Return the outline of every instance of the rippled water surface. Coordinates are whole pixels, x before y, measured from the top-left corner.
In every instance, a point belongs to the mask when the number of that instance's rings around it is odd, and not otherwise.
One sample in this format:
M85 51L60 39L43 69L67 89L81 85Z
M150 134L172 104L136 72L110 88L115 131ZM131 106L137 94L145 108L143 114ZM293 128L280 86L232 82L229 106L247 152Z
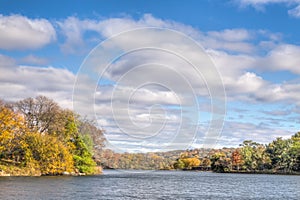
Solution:
M229 174L219 174L206 172L170 171L146 172L132 173L110 170L112 171L104 171L104 175L96 176L74 177L0 177L0 199L98 199L194 199L295 199L300 200L300 176L270 175Z

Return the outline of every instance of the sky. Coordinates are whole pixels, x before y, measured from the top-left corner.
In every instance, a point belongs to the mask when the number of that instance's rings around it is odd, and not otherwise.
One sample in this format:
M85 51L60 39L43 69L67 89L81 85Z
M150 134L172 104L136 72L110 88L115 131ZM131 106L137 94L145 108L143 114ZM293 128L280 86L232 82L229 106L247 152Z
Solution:
M0 0L0 98L7 101L16 101L29 97L44 95L55 100L60 105L97 121L99 127L105 130L105 135L109 141L108 146L117 151L138 152L207 147L236 147L245 140L252 140L265 144L279 137L287 138L300 130L300 0L205 0L173 1L104 0L53 1L47 3L35 0L18 1L14 0Z

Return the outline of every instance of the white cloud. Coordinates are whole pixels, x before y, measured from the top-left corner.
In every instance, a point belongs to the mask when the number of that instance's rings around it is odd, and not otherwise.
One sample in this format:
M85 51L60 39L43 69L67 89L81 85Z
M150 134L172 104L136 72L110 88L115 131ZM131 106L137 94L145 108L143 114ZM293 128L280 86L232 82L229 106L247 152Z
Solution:
M234 55L232 55L223 51L211 50L213 49L207 50L208 54L212 56L217 66L226 80L227 77L235 77L248 70L255 70L259 72L285 71L288 71L294 74L300 74L300 59L298 55L300 55L300 46L288 44L277 44L277 45L273 43L271 46L268 46L270 49L266 55L246 55L242 53Z
M299 70L300 62L299 58L300 52L299 53L300 47L294 45L283 44L275 46L266 56L255 56L239 54L240 55L231 55L221 51L211 50L207 51L212 57L222 76L228 99L231 101L262 102L264 103L269 102L278 102L290 104L300 105L300 93L299 95L300 88L300 84L298 80L292 81L287 80L281 83L274 83L264 80L263 77L259 76L257 72L288 71L294 74L299 74Z
M224 29L226 30L218 31L210 31L206 34L208 34L208 36L212 37L225 41L236 42L248 40L252 38L251 34L247 30L243 29Z
M70 17L63 21L57 22L66 38L65 42L61 47L63 52L68 53L77 53L79 48L84 48L86 44L83 38L85 33L89 31L95 32L99 34L99 38L95 40L95 38L91 39L99 43L103 38L107 38L125 31L128 31L134 29L146 27L153 27L168 28L177 30L185 33L194 37L196 37L199 35L199 31L196 30L190 26L189 26L172 21L165 21L154 17L150 14L145 14L141 19L137 20L128 17L126 18L111 18L102 20L98 20L84 19L82 20L75 17Z
M237 0L234 2L236 2L242 6L251 6L258 10L264 10L264 6L271 4L277 4L282 3L280 4L285 4L290 7L291 6L297 6L293 8L289 10L288 9L288 14L291 16L298 18L300 18L300 1L298 0Z
M267 56L262 58L256 63L254 64L261 68L267 69L273 71L279 71L284 70L289 71L293 73L298 74L300 75L300 56L299 58L300 52L300 46L293 45L287 44L282 44L277 46L270 51Z
M289 10L288 13L290 15L297 18L300 18L300 5L298 5L298 6L294 8Z
M129 18L112 18L99 21L87 19L81 20L75 17L70 17L63 21L57 22L66 38L65 42L62 46L62 50L67 53L73 53L78 51L78 47L83 47L86 45L83 39L85 33L89 31L95 32L99 34L98 43L102 38L107 38L125 31L128 31L134 29L146 27L151 27L168 28L182 32L201 42L206 47L226 49L236 51L240 50L246 52L253 51L254 47L250 43L244 42L252 38L252 34L248 31L244 29L227 29L219 31L213 31L205 33L195 29L193 27L172 21L158 19L149 14L145 14L141 19L137 20Z
M205 62L201 68L204 77L198 76L190 65L178 56L169 52L154 50L144 50L130 53L123 56L110 65L103 76L111 82L105 86L96 88L87 77L80 78L79 93L75 101L76 111L83 111L82 113L92 115L96 114L98 121L108 132L113 141L123 140L124 148L131 146L142 149L158 148L161 143L167 144L176 132L181 120L192 120L193 116L188 119L180 111L180 104L187 104L191 98L185 98L185 93L197 95L202 98L208 97L210 92L206 87L205 78L213 78L207 71ZM218 31L202 32L189 26L171 21L161 20L145 14L141 19L137 20L129 18L114 18L101 20L81 19L70 17L58 23L60 28L66 39L61 46L62 51L66 53L83 53L87 51L90 44L103 40L120 32L143 27L157 27L174 29L185 33L203 45L209 55L213 60L222 77L229 101L254 102L282 102L286 104L300 105L300 84L296 82L271 83L263 79L258 72L287 70L294 74L300 74L299 65L300 46L280 43L281 35L262 30L228 29ZM56 100L66 107L70 107L74 82L76 78L74 74L67 70L52 67L31 67L32 64L43 66L46 61L31 54L17 62L24 64L18 66L14 59L0 55L0 83L1 98L9 100L18 100L30 96L45 95ZM154 43L159 44L162 49L180 50L192 60L203 56L181 40L171 43L171 35L161 35L157 37L152 32L119 39L117 43L123 52L141 42L150 46ZM255 129L255 134L265 134L272 129L266 129L262 131L257 127L249 125L245 128L241 127L225 130L226 137L220 139L225 143L236 142L245 139L245 135L248 130ZM135 132L126 132L138 137L147 134L154 134L166 121L165 132L155 140L150 139L148 145L144 142L135 144L136 139L121 136L122 131L120 127L128 130L135 125ZM197 111L211 112L209 104L210 99L206 99L208 104L201 103ZM256 55L256 51L267 46L267 55ZM266 39L255 46L253 41L257 39L258 34ZM113 123L112 109L116 109L118 124ZM98 66L102 64L98 62L91 76L98 76L99 71ZM234 132L240 140L231 140L230 132ZM90 38L89 34L90 30L100 37L95 39L95 34ZM202 127L199 137L208 130ZM181 127L186 131L191 129L186 125ZM117 92L118 95L111 99L113 92ZM262 136L260 141L266 141L266 136ZM114 108L110 107L112 102L116 103ZM233 129L241 129L240 134ZM151 83L146 86L140 83ZM194 91L189 88L189 84L193 87ZM140 66L146 63L150 65ZM200 124L206 124L202 120ZM181 141L175 141L176 145ZM201 110L204 106L206 110Z
M235 147L242 143L245 140L251 140L264 144L270 143L270 142L278 137L288 138L290 135L294 134L294 132L290 130L285 130L280 127L271 127L265 124L258 124L258 125L250 122L232 121L226 121L224 128L224 132L227 134L223 134L220 138L219 143L217 147L220 148L225 147L223 146L230 147Z
M158 19L150 15L144 15L139 21L129 18L115 18L98 21L89 19L81 20L73 17L61 22L61 27L71 27L67 30L63 30L67 38L64 44L72 51L78 46L85 46L85 32L92 31L98 34L101 41L113 35L136 28L154 26L182 31L203 45L207 52L212 58L221 74L229 100L255 103L274 103L278 102L290 104L300 105L299 90L299 84L290 82L274 83L265 80L259 74L260 72L279 71L289 71L294 74L299 74L298 64L299 46L281 43L282 35L279 33L272 33L266 30L227 29L218 31L202 32L180 23ZM174 76L161 66L154 66L150 69L140 71L135 67L147 63L157 63L169 66L174 69L180 74L185 76L194 87L197 95L207 96L208 92L202 79L196 76L186 63L172 55L163 52L149 51L138 51L120 58L108 67L104 76L111 81L128 85L134 86L143 81L152 80L163 83L168 82L169 89L175 88L179 91L184 91L186 86ZM127 111L128 105L126 93L130 92L131 88L122 87L123 94L114 99L120 101L118 117L123 127L130 128L132 121L141 127L149 126L149 103L155 103L165 106L166 104L178 106L178 102L172 95L168 96L167 90L159 87L143 88L136 93L133 99L137 106L130 107L131 111ZM180 40L174 45L167 42L170 36L156 38L152 33L142 35L136 35L116 42L122 50L130 49L140 42L149 45L154 41L160 44L162 48L169 49L175 48L184 50L191 58L199 57L194 50L189 48ZM97 111L100 117L106 117L105 123L113 136L121 137L115 125L110 123L114 120L110 116L112 108L106 106L110 101L114 84L109 88L102 88L98 91ZM132 73L121 81L119 79L128 72ZM175 113L168 113L164 118L170 118ZM262 50L269 52L265 55L257 53ZM157 118L162 120L162 115L158 112ZM154 131L160 123L153 125Z
M24 98L30 97L34 97L40 95L44 95L55 100L65 107L71 108L72 96L73 85L75 80L75 75L66 69L62 69L51 67L41 67L21 66L17 66L12 58L6 57L0 54L0 89L1 93L0 98L10 101L15 101L20 100Z
M152 27L171 29L184 33L197 41L206 48L218 49L227 51L248 53L252 53L256 51L257 48L253 43L249 42L257 36L255 35L261 35L272 41L277 41L280 37L280 35L269 32L265 30L251 31L244 29L227 29L216 31L203 32L190 26L169 20L163 20L154 17L150 14L144 14L139 20L135 20L129 17L121 18L112 18L100 20L83 19L79 19L75 17L70 17L62 21L57 22L62 32L66 39L61 46L62 52L71 54L78 53L87 53L91 48L105 39L117 34L127 31L139 28ZM90 37L86 34L90 32L97 33ZM92 42L91 46L88 45Z
M44 19L30 19L26 17L19 15L14 15L6 16L0 15L0 49L11 50L37 49L46 45L50 43L56 39L56 34L55 30L52 25L48 20Z

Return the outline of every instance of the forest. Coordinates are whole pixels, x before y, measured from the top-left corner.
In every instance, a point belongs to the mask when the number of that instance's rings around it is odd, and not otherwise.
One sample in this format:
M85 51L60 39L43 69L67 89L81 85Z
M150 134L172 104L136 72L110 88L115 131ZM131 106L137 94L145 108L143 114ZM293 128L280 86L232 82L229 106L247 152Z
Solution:
M39 96L35 98L28 98L14 103L0 102L0 173L15 175L23 175L27 176L34 175L47 175L74 174L94 174L100 170L96 166L94 155L94 150L102 148L103 144L103 135L102 130L97 129L92 122L84 119L70 110L61 108L55 101L43 96Z
M245 141L237 148L207 149L200 149L180 150L165 152L132 153L116 153L108 149L103 149L98 155L100 162L99 164L105 168L112 169L144 169L149 170L153 169L160 170L192 170L209 171L225 173L227 172L236 173L270 173L293 174L300 174L300 131L287 139L277 138L277 139L268 144L261 144L248 140Z
M220 172L222 173L226 172L253 173L270 173L293 174L300 174L300 131L287 139L278 138L268 144L261 144L248 140L245 141L237 148L207 149L201 149L181 150L165 152L135 153L136 154L124 153L122 154L114 152L110 150L102 150L99 156L101 164L104 168L124 169L146 169L169 170L175 169L180 170L194 170Z
M19 176L60 175L64 174L77 175L96 174L101 173L101 169L131 169L154 170L191 170L210 171L224 173L267 173L300 174L300 131L287 139L278 138L268 144L260 144L250 140L246 140L238 148L206 149L199 149L179 150L164 152L132 153L116 153L109 149L105 148L105 142L104 131L97 128L93 122L84 118L70 110L61 108L55 101L43 96L39 96L35 98L29 98L16 102L8 102L0 101L0 174L7 174Z

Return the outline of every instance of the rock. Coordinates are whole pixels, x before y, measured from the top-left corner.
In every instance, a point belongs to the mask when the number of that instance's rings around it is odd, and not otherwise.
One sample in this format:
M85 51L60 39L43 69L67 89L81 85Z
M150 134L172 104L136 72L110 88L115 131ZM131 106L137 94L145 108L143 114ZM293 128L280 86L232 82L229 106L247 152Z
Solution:
M67 176L72 175L68 172L66 171L62 173L62 175Z
M78 175L74 172L71 172L71 176L76 176Z
M5 172L1 170L0 172L0 176L12 176L10 174L6 174Z

